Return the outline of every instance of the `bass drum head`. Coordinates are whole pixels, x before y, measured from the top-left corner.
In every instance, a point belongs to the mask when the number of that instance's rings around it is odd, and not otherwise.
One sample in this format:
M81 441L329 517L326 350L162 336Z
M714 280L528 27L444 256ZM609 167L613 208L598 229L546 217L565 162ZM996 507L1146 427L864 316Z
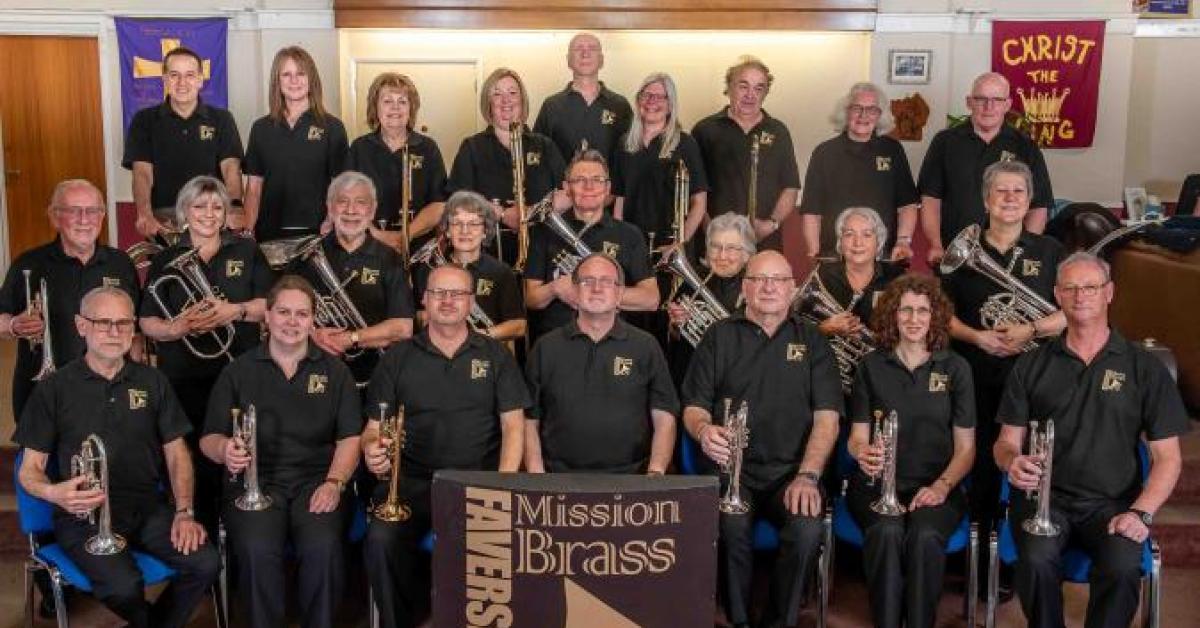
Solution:
M1057 214L1047 225L1045 233L1061 242L1068 252L1087 250L1107 235L1122 226L1121 222L1111 210L1096 203L1083 202L1069 204ZM1104 248L1110 251L1114 247L1110 245Z

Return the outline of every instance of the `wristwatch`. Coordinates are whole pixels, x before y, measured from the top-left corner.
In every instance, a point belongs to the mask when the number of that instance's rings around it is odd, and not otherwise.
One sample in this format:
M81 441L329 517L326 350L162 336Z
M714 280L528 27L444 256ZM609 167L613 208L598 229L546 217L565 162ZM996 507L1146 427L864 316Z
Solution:
M820 474L816 472L807 470L801 470L796 474L797 479L804 479L815 485L820 483Z
M180 508L176 510L175 515L177 516L181 514L186 514L188 517L193 518L195 517L195 513L193 507L188 507L184 508Z
M1129 508L1127 511L1138 516L1141 521L1145 526L1150 527L1153 521L1153 515L1146 511L1134 508Z
M332 476L330 476L325 479L326 483L330 483L334 484L340 493L344 491L346 486L346 481L340 479Z
M360 336L357 331L353 331L349 337L351 341L351 348L357 350L359 347L360 340Z

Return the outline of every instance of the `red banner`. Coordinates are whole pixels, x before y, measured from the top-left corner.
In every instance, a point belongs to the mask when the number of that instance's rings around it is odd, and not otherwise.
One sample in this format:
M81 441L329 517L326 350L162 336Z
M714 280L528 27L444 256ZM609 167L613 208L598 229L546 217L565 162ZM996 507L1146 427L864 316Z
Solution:
M1094 137L1105 28L1105 21L997 21L992 24L992 68L1011 82L1013 111L1021 113L1021 123L1039 145L1045 148L1074 148L1091 146Z

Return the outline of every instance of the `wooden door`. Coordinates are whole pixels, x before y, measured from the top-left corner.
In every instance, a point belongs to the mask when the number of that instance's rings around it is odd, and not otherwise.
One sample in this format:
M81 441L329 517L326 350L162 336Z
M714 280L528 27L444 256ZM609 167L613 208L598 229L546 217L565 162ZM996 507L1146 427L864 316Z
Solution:
M54 232L47 219L46 210L53 188L59 180L84 177L105 191L105 174L98 47L96 38L45 36L0 36L0 123L3 129L4 172L10 261L26 250L52 239Z

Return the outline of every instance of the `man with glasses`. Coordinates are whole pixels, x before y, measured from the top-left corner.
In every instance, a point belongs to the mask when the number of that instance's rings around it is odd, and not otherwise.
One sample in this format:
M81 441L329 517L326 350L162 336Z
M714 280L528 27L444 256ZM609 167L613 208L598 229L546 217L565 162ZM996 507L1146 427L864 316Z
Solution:
M747 446L742 452L741 497L751 508L746 514L720 514L721 571L726 618L736 627L749 626L753 569L753 533L755 517L766 518L780 530L780 548L772 576L769 602L758 626L796 626L800 602L804 597L804 583L810 581L821 543L823 504L820 477L837 438L843 397L835 360L827 340L814 326L789 314L795 283L789 263L779 252L765 251L749 259L742 285L746 309L712 326L698 346L682 386L683 424L708 458L718 465L728 464L732 453L723 419L727 400L731 414L746 402L750 432Z
M405 432L401 457L400 501L411 509L411 518L400 523L373 518L366 539L365 551L368 577L384 628L417 626L429 608L428 558L418 547L431 526L430 488L433 474L441 469L517 471L521 464L525 407L530 405L528 390L513 357L500 341L472 332L465 321L473 302L471 273L454 265L444 265L431 272L423 298L429 324L412 338L390 348L373 375L363 411L368 421L361 440L367 470L386 479L375 488L374 504L386 500L393 461L387 453L392 439L380 437L381 403L387 403L387 416L403 411ZM455 204L452 196L447 212Z
M1189 430L1189 421L1174 380L1158 358L1109 327L1108 309L1115 292L1107 262L1093 255L1079 251L1060 263L1054 293L1067 322L1065 333L1019 359L1010 376L997 415L1003 426L994 448L995 461L1013 486L1010 516L1018 548L1014 582L1030 627L1062 626L1061 555L1068 543L1085 551L1092 559L1086 626L1129 626L1138 607L1142 545L1149 535L1154 513L1166 502L1181 472L1180 436ZM1038 497L1050 500L1050 521L1059 528L1054 536L1035 536L1026 532L1021 523L1035 516L1036 504L1026 492L1039 487L1046 460L1024 450L1030 421L1044 422L1053 419L1055 440L1049 493ZM1144 482L1137 448L1144 437L1152 464Z
M243 148L235 121L229 111L202 102L199 96L204 83L203 61L197 53L185 47L178 47L168 52L163 58L162 75L168 96L163 103L140 110L130 122L122 167L132 170L134 200L137 210L136 228L144 237L151 238L163 230L162 217L172 217L177 194L183 185L197 175L210 175L223 182L234 206L240 208L242 195L241 163ZM243 227L239 213L229 225L235 230Z
M543 336L532 348L526 372L533 400L525 428L525 468L530 472L644 473L661 476L670 464L676 435L675 417L678 413L678 399L661 349L654 337L618 318L618 306L624 295L624 271L617 261L601 253L591 253L577 267L570 278L578 313L575 320Z
M85 355L68 363L38 386L13 439L26 449L19 473L20 484L33 496L54 503L54 539L91 582L94 596L133 627L183 627L219 573L219 557L193 513L193 464L184 437L192 428L166 377L153 368L126 360L135 328L134 305L127 292L117 287L101 286L87 291L72 322L74 334L87 346ZM97 534L98 509L106 504L105 490L85 486L86 476L71 477L72 456L79 453L84 440L94 433L101 438L107 457L107 500L113 533L122 536L129 546L113 555L96 555L85 550L86 541ZM153 604L145 599L142 576L132 554L134 550L153 555L177 572Z
M610 90L597 77L605 62L601 43L595 35L583 31L573 36L568 45L567 64L572 73L572 79L563 90L548 97L543 102L534 125L534 131L549 137L555 142L561 154L567 159L587 148L597 149L611 164L617 149L618 139L629 130L633 113L627 98Z
M605 159L597 150L589 149L576 157L567 170L567 192L572 205L563 215L565 223L593 253L602 253L618 261L628 285L620 292L617 308L626 311L652 311L659 306L659 294L657 282L649 267L646 239L637 227L629 223L616 220L603 210L610 190L610 179ZM532 230L528 265L525 276L525 304L530 311L531 341L571 321L578 304L570 263L560 263L566 256L577 255L576 250L542 223Z
M1025 219L1026 228L1033 233L1042 233L1047 219L1047 210L1054 203L1051 182L1041 150L1032 139L1006 124L1006 115L1011 107L1010 84L1003 75L989 71L973 80L971 91L965 100L970 116L967 122L939 132L933 139L920 170L918 185L921 195L921 225L930 247L926 258L931 264L941 260L945 246L967 225L985 223L985 210L979 193L983 172L988 165L1002 161L1021 161L1033 171L1030 211Z

